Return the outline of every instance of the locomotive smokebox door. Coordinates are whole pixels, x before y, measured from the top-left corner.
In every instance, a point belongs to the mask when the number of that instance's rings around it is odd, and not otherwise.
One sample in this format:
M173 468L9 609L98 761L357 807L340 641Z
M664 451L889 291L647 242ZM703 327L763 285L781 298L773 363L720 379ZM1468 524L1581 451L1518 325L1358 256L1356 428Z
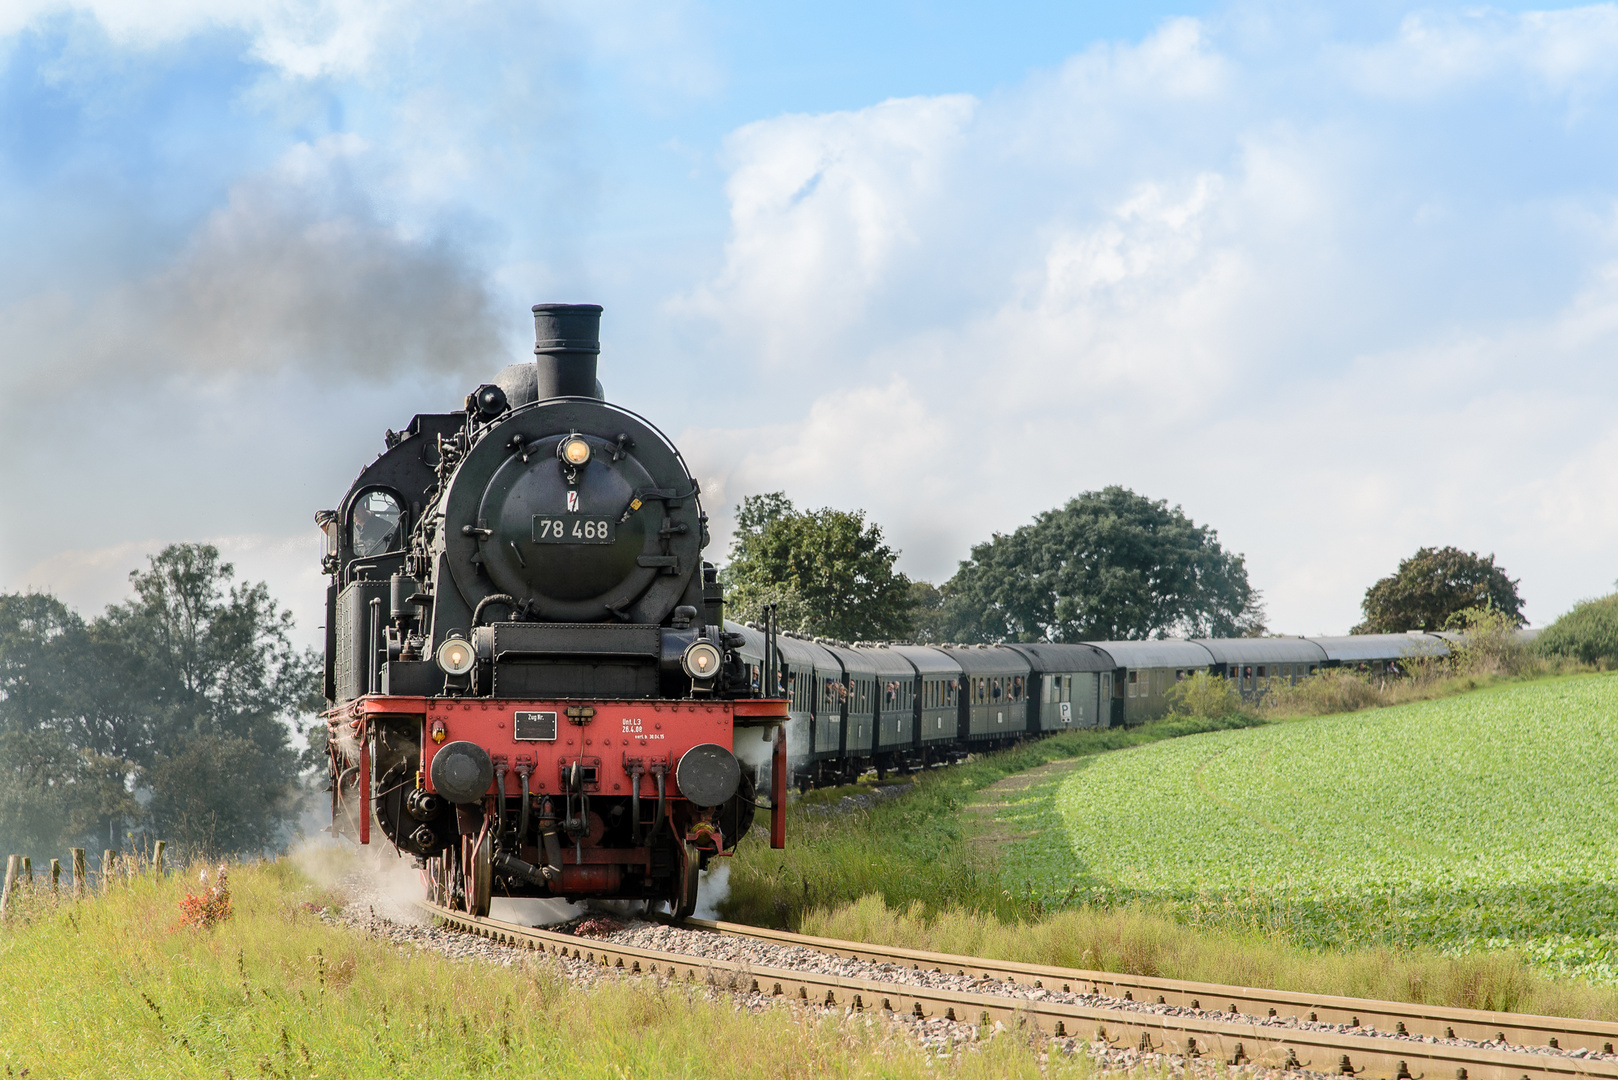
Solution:
M682 795L695 805L702 807L716 807L724 804L736 794L741 778L740 764L730 750L716 744L708 743L694 746L682 756L676 768L676 781Z
M482 746L467 741L455 741L441 748L433 758L429 772L435 791L449 802L455 804L469 804L481 800L493 782L494 774L492 759Z

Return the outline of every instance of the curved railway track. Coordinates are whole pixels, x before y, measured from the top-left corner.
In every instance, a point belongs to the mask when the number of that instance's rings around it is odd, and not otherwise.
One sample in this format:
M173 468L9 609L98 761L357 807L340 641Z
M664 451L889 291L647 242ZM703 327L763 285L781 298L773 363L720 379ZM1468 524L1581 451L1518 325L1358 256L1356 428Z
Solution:
M1037 996L967 991L745 963L629 945L507 923L425 903L426 910L441 924L508 944L623 970L858 1011L877 1010L984 1025L999 1022L1011 1029L1232 1064L1396 1080L1566 1080L1585 1077L1618 1078L1618 1059L1608 1058L1618 1037L1618 1024L1260 990L988 960L811 937L727 923L688 920L686 927L916 970L948 972L1005 983ZM1039 990L1102 995L1120 1000L1116 1008L1040 999ZM1179 1007L1180 1012L1140 1008L1145 1003Z

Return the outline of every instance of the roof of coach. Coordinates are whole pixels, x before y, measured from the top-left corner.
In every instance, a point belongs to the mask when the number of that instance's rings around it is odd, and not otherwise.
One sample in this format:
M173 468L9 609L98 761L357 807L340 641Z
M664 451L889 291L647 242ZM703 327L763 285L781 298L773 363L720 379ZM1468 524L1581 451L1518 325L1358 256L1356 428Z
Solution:
M953 677L961 674L961 667L952 657L932 647L919 645L893 645L889 647L892 652L903 657L911 663L917 672L924 676L944 675Z
M859 650L849 647L827 644L820 647L830 653L841 663L846 674L852 677L874 677L880 673L885 673L885 669L879 668L869 654L872 650Z
M1540 635L1542 628L1534 628L1524 627L1513 630L1513 639L1522 644L1530 644ZM1459 631L1434 631L1429 636L1440 638L1455 645L1464 645L1469 632Z
M841 664L837 657L819 643L798 637L777 634L777 645L783 657L788 663L800 666L811 666L825 668L839 668Z
M892 646L885 644L858 643L853 647L854 651L869 658L878 672L888 675L901 675L907 677L914 677L916 670L908 658L894 650Z
M1088 644L1076 643L1007 643L1006 647L1017 651L1029 660L1033 670L1037 672L1096 672L1113 670L1116 665L1108 654Z
M1442 639L1432 635L1413 634L1373 634L1327 637L1314 637L1309 639L1323 650L1329 660L1339 662L1357 662L1398 659L1410 656L1446 656L1449 652L1449 644Z
M1031 669L1027 658L1015 651L996 645L942 645L931 647L955 660L965 673L975 675L1028 675Z
M744 642L739 651L744 658L761 662L764 654L764 635L750 626L734 622L726 619L722 625L725 632L738 634L743 637Z
M1299 663L1320 664L1328 659L1326 652L1316 643L1307 639L1294 637L1267 637L1263 638L1195 639L1196 643L1206 648L1216 661L1226 664L1240 664Z
M1186 639L1158 639L1134 641L1106 641L1089 643L1094 647L1106 653L1114 660L1117 667L1138 669L1206 667L1215 662L1211 653L1200 644Z
M811 666L829 668L840 668L841 664L837 657L816 642L779 633L776 638L777 648L784 662L797 667ZM741 634L745 640L740 652L745 659L761 662L764 654L764 634L752 626L725 620L724 627L725 631Z

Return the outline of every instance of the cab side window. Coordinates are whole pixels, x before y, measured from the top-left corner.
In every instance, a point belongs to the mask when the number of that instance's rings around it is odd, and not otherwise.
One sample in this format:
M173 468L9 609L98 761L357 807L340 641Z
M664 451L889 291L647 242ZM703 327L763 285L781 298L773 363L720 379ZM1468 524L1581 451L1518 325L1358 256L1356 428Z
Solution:
M355 558L370 558L403 548L402 523L402 509L397 499L390 493L378 489L364 493L356 500L351 511L350 526L350 545Z

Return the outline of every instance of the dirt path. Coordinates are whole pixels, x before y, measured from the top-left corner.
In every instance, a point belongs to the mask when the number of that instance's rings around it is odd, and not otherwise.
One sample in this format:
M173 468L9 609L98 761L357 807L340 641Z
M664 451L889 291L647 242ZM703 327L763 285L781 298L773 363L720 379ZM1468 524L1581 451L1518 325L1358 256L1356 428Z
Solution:
M992 855L1000 846L1028 838L1032 833L1018 832L1000 819L1000 811L1009 804L1020 799L1027 789L1053 775L1069 771L1090 759L1082 757L1053 762L1038 766L1026 772L1007 777L982 790L975 801L962 812L969 842L983 854Z

